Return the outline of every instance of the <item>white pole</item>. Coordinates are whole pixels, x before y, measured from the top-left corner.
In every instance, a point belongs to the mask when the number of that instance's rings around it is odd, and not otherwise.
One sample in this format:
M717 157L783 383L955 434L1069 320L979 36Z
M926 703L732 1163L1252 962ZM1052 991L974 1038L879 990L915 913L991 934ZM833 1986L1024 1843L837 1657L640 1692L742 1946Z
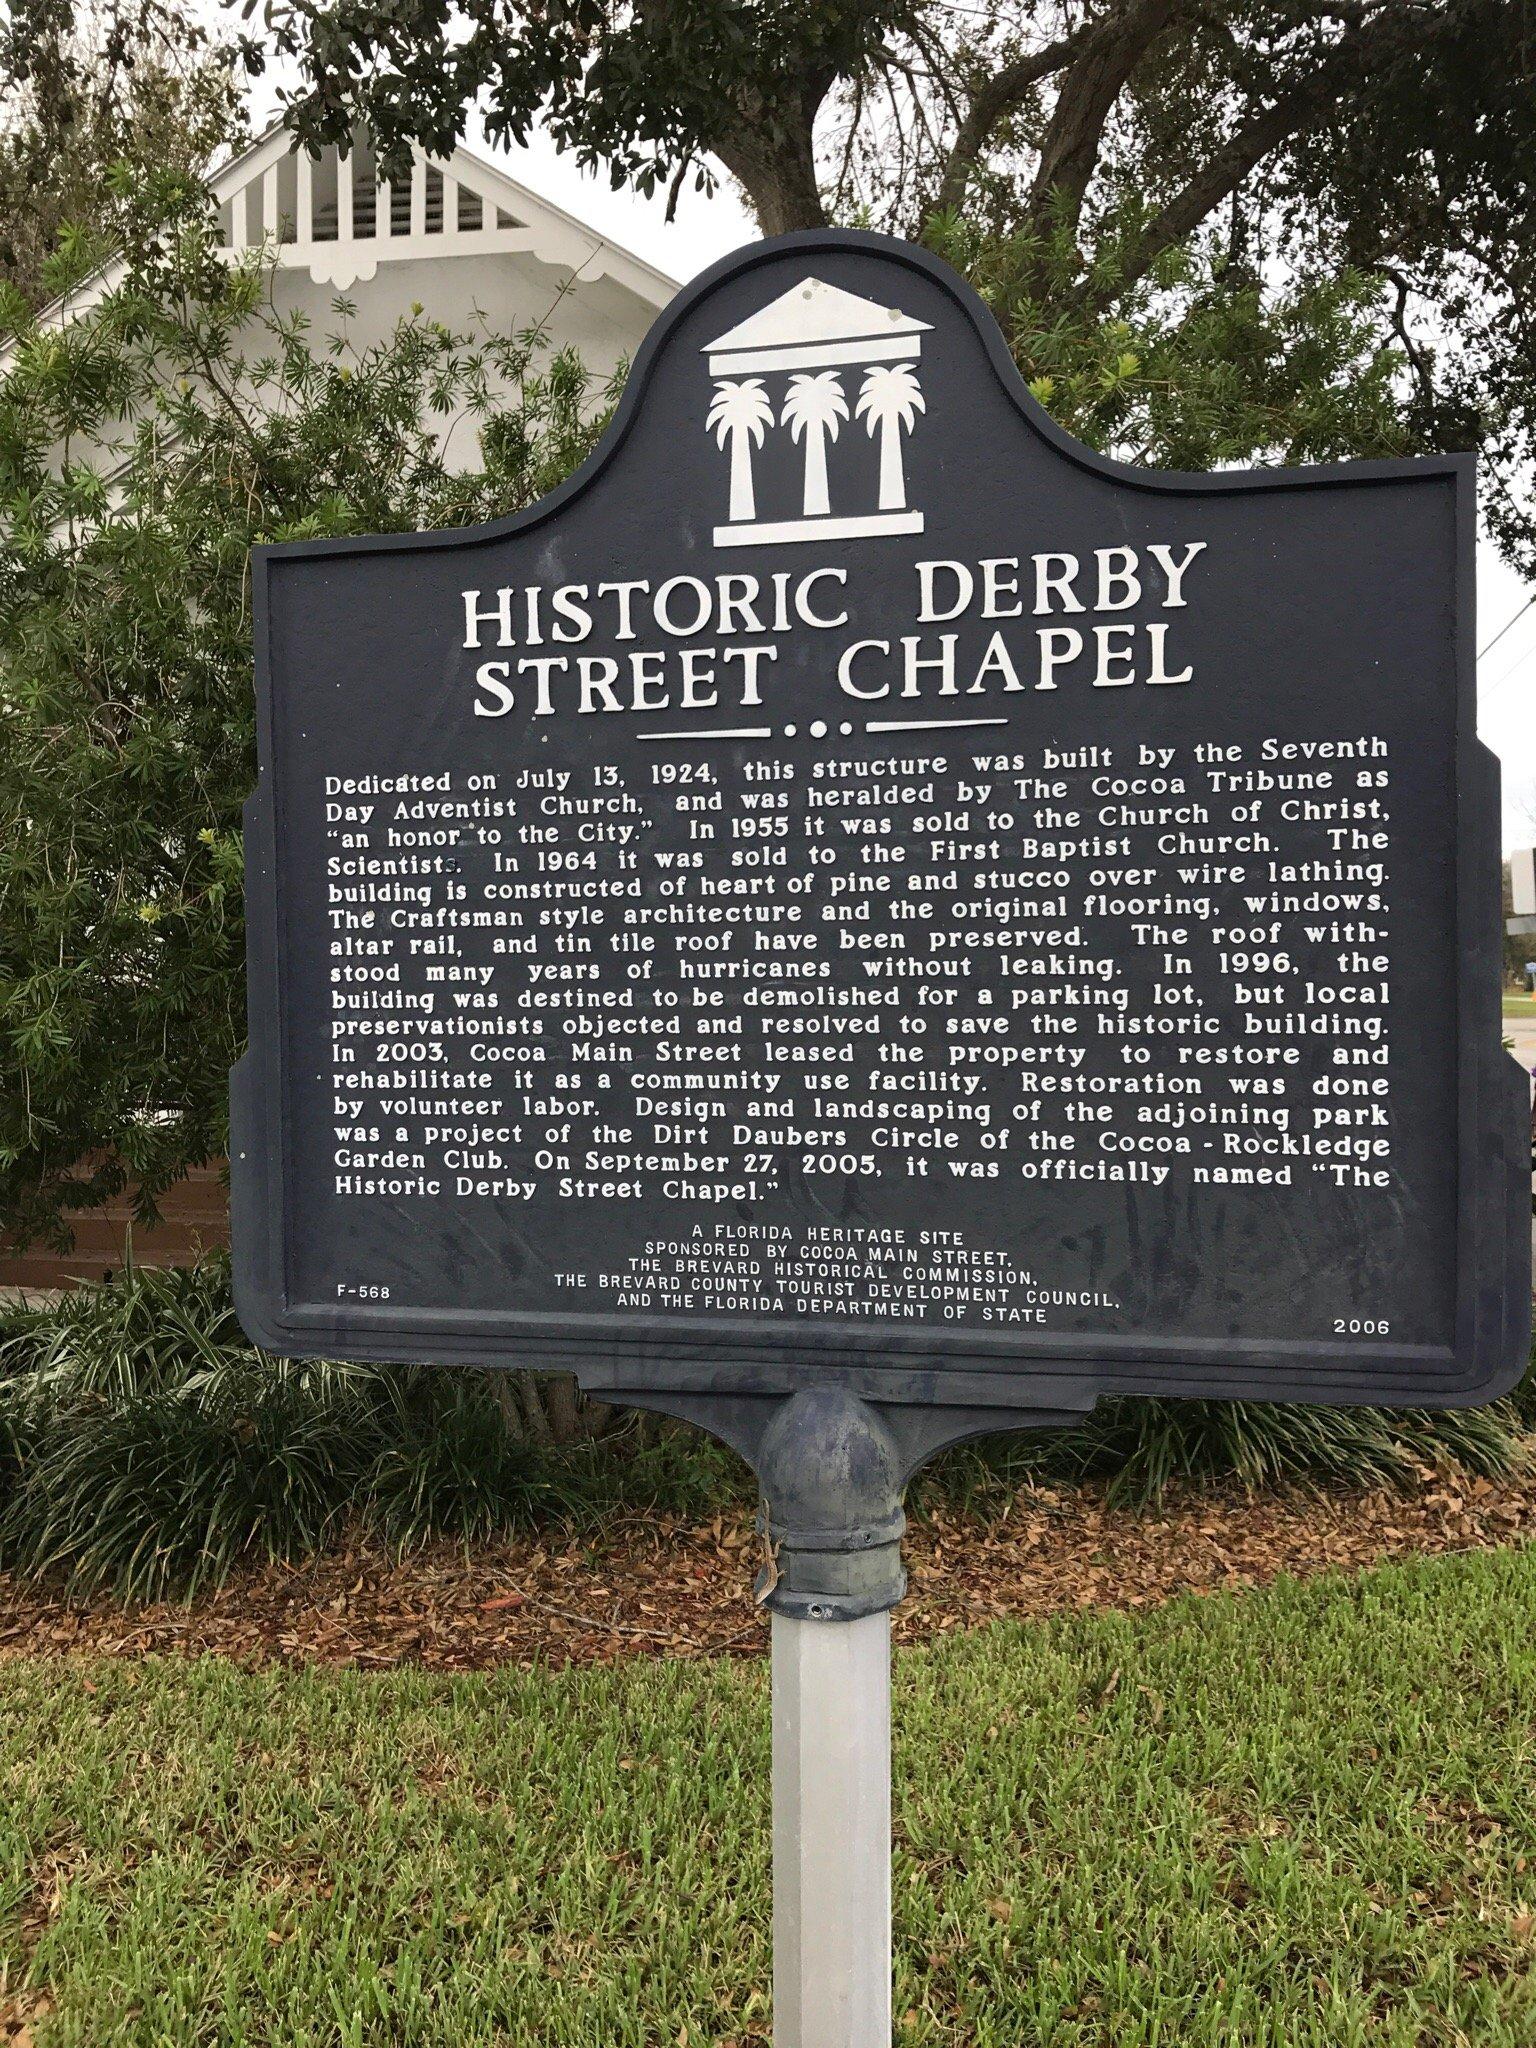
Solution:
M803 1620L775 1612L772 1618L774 2048L889 2048L891 2033L890 1613L882 1611L851 1622Z

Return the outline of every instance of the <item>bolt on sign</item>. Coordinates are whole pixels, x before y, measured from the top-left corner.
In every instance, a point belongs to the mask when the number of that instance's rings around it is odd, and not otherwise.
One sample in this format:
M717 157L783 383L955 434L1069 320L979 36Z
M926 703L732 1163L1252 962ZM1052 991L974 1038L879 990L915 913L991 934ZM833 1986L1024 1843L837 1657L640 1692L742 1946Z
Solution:
M251 1045L233 1084L237 1296L247 1329L277 1352L573 1369L595 1393L689 1413L752 1447L778 1399L820 1387L881 1404L911 1457L943 1434L1084 1409L1106 1392L1426 1404L1482 1401L1512 1384L1529 1341L1529 1188L1522 1076L1500 1049L1497 768L1472 734L1473 464L1465 457L1188 477L1128 469L1072 442L1025 392L990 314L943 264L872 235L817 233L749 248L682 293L652 331L597 454L538 507L478 529L282 545L256 551L260 783L248 806Z

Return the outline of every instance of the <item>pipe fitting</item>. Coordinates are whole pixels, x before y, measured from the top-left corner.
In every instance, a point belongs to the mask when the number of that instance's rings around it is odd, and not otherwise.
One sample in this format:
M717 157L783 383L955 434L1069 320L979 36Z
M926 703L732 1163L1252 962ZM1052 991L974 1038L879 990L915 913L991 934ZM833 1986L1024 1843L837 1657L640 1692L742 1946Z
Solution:
M840 1388L823 1386L802 1391L785 1400L765 1432L757 1462L762 1495L757 1524L769 1554L756 1585L756 1598L775 1612L802 1619L845 1623L895 1606L907 1590L899 1552L906 1521L902 1506L906 1467L895 1441L871 1405Z

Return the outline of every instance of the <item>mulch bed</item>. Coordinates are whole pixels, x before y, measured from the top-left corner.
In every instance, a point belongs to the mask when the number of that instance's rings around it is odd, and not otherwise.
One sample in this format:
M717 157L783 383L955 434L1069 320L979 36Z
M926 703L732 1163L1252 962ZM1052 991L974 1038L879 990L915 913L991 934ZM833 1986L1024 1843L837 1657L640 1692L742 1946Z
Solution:
M221 1654L248 1666L304 1662L377 1668L409 1664L450 1671L512 1665L606 1664L629 1656L761 1655L767 1621L750 1596L759 1545L745 1513L702 1525L657 1516L606 1525L598 1539L552 1541L547 1535L470 1549L439 1544L395 1560L378 1544L360 1543L298 1566L252 1568L192 1604L127 1607L106 1598L77 1602L0 1575L0 1657L53 1652ZM983 1518L944 1508L915 1517L905 1549L913 1589L896 1616L897 1640L914 1641L995 1619L1094 1607L1142 1608L1183 1593L1252 1588L1285 1574L1361 1569L1389 1558L1500 1546L1536 1537L1536 1473L1500 1482L1427 1471L1409 1490L1249 1498L1234 1491L1174 1494L1152 1510L1110 1506L1097 1488L1036 1487L1021 1491L1004 1515Z

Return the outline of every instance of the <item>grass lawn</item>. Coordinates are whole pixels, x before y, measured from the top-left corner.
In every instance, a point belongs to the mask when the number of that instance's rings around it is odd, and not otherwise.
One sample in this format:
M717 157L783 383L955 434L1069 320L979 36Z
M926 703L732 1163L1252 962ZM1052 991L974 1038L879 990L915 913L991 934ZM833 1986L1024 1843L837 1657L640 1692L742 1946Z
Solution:
M1505 991L1502 996L1502 1012L1505 1017L1536 1017L1536 996L1515 994Z
M236 2043L689 2048L768 2036L767 1672L758 1664L642 1663L556 1675L244 1671L217 1661L37 1660L0 1664L0 2018L24 1985L47 1993L53 2012L32 2022L40 2047ZM1536 1549L1444 1558L1248 1595L961 1634L897 1659L897 2042L1015 2048L1531 2048L1536 2030Z

